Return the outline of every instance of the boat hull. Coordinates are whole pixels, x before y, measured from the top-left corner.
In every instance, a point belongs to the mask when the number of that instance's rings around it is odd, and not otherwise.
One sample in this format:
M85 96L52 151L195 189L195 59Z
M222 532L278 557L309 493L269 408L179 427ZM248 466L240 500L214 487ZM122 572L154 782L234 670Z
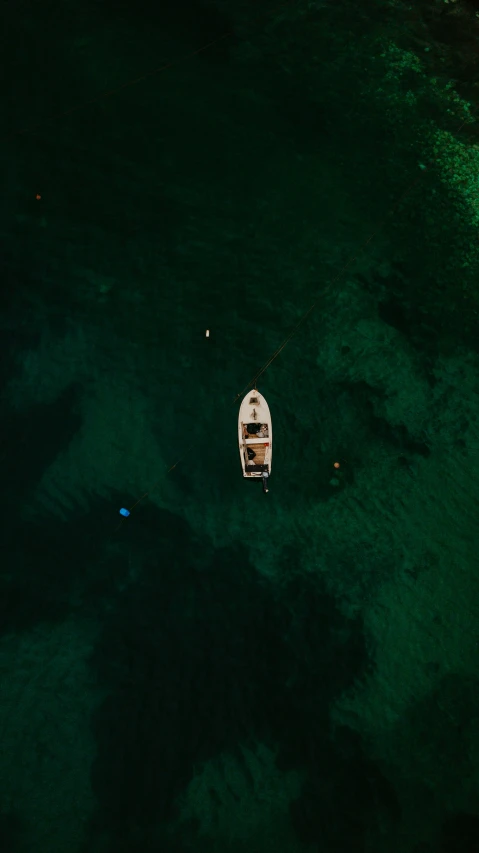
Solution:
M272 423L269 407L265 399L257 390L253 389L247 393L241 404L238 419L238 433L239 451L244 478L262 478L267 477L271 474L272 452Z

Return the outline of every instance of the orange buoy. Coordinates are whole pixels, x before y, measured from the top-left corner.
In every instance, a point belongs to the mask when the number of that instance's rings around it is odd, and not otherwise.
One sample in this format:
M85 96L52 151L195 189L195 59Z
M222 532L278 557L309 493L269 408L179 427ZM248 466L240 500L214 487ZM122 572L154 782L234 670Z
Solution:
M340 463L338 462L334 462L334 468L339 469L340 467Z
M38 200L41 200L41 196L38 192L35 197L37 201Z

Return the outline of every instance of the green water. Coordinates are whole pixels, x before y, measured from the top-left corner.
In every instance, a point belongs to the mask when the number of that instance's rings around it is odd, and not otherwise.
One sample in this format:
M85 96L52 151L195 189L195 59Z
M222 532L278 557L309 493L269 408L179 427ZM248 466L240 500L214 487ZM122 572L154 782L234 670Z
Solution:
M3 61L1 241L2 558L0 572L0 850L5 853L466 853L479 850L478 587L478 338L472 222L453 216L454 192L428 158L420 131L431 123L472 147L476 126L462 128L435 94L421 96L410 119L403 112L419 79L408 69L398 82L386 67L381 38L424 53L415 25L424 19L430 64L424 73L457 76L459 96L467 97L474 74L462 49L466 24L425 0L414 17L405 5L296 3L274 10L251 3L87 3L4 6L0 28ZM238 402L260 370L258 386L270 405L275 440L269 493L242 478L237 442ZM118 509L134 506L123 523Z

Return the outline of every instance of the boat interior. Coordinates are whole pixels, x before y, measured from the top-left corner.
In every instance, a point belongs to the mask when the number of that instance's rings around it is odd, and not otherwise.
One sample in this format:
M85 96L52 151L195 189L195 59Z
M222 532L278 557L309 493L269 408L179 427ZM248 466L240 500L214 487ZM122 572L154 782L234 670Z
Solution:
M251 465L263 465L265 461L265 457L267 445L263 443L256 444L256 442L253 446L247 445L246 449L247 459L246 464L248 468Z
M243 438L247 440L248 439L260 439L269 437L269 431L268 424L265 423L261 424L256 423L252 424L246 424L242 423L243 433Z

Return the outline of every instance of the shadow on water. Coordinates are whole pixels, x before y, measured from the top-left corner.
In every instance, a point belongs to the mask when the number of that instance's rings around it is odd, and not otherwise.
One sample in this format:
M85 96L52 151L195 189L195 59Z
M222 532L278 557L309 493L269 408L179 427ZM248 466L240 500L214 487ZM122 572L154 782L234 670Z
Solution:
M83 617L98 617L128 579L130 569L127 550L123 549L121 539L115 535L118 520L111 507L119 504L119 496L112 495L110 500L89 496L88 508L74 506L68 508L69 518L64 522L55 515L51 518L45 516L9 530L4 566L1 579L0 618L0 635L15 631L23 631L36 624L47 622L60 622L78 610Z
M479 817L475 814L459 813L448 817L444 822L441 829L441 840L439 853L476 853L479 849Z
M100 683L109 689L109 695L92 718L98 754L91 778L99 808L90 826L89 850L96 834L106 832L111 841L110 850L134 850L133 838L139 827L145 838L152 826L175 817L175 801L193 775L194 767L226 751L239 754L238 747L260 741L281 745L277 761L282 768L305 766L312 780L299 801L296 819L299 829L310 820L304 816L321 786L315 777L325 772L321 762L329 747L328 709L331 701L370 664L360 620L349 622L337 610L333 599L306 577L279 590L258 577L242 546L217 550L193 535L186 522L148 505L141 516L142 531L137 525L129 541L137 576L105 617L104 629L90 662ZM295 555L285 554L288 565Z
M366 850L368 830L382 819L394 826L401 818L401 809L393 786L378 766L366 756L359 735L346 727L340 727L332 740L323 739L322 749L315 754L315 766L310 772L300 798L292 804L291 813L294 826L301 841L306 844L317 844L319 849L334 853L353 848L358 853Z
M24 831L22 823L19 817L13 812L8 810L4 810L2 806L2 799L0 796L0 848L3 853L21 853L25 849L24 844Z
M390 734L390 752L401 756L401 771L405 787L415 791L416 809L421 816L430 814L430 824L437 824L436 839L418 843L414 848L414 853L476 853L479 849L479 818L474 812L476 798L470 783L475 777L474 759L471 753L471 743L476 735L478 718L479 680L451 672L442 677L428 694L409 707ZM450 792L461 792L465 810L457 813L447 811L444 804L451 801ZM432 660L429 666L430 671L438 672Z
M80 427L81 419L77 409L79 387L72 386L63 392L55 402L32 407L23 413L4 410L1 428L2 463L4 491L8 497L3 512L3 551L0 608L0 633L22 629L45 619L60 618L65 611L65 597L70 578L70 569L76 560L67 558L73 551L67 526L60 523L57 517L36 522L24 519L22 508L28 502L46 469L68 445Z
M68 495L57 494L50 509L39 505L38 513L24 514L24 505L34 506L35 490L48 467L69 445L83 423L79 412L80 386L72 384L53 403L34 406L21 413L4 408L1 429L2 463L4 490L8 497L2 514L3 528L2 569L0 579L0 635L13 631L21 631L41 622L62 620L75 608L86 608L90 614L97 613L128 573L127 558L117 556L122 543L111 537L119 521L112 508L120 502L118 496L112 495L110 501L90 494L83 495L85 503L79 506L77 501Z
M191 49L197 49L216 40L219 42L199 53L200 61L223 65L230 61L230 53L236 42L234 19L211 4L195 0L173 0L160 4L152 4L150 0L140 0L136 2L125 0L113 3L109 0L102 4L102 9L110 10L110 21L113 14L115 20L120 16L126 18L130 15L134 18L136 30L141 26L141 20L150 33L156 26L159 32L167 32L169 37L178 39ZM228 38L220 38L228 33Z
M28 492L36 486L47 468L70 443L75 434L79 431L82 422L78 407L80 395L80 386L71 384L53 403L36 405L23 412L5 412L1 426L2 466L4 474L4 486L11 498L10 505L18 505Z

